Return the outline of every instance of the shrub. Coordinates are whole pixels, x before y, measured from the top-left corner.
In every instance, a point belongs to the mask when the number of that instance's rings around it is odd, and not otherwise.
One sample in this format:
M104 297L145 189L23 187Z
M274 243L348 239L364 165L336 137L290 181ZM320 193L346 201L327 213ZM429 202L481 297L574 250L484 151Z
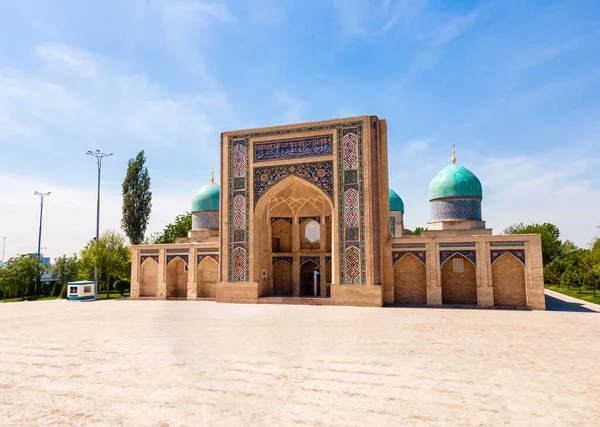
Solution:
M65 299L67 298L67 283L64 283L62 286L62 288L60 294L60 298Z
M53 286L52 289L51 295L57 297L59 297L61 293L62 288L62 284L60 281L56 281Z
M126 291L130 289L130 282L129 280L121 279L122 280L117 280L114 284L115 289L119 291L122 297Z

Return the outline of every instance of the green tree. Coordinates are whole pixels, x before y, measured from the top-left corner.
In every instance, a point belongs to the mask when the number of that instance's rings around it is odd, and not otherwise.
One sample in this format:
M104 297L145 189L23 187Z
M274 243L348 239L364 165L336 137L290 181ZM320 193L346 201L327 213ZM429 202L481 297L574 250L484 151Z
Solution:
M542 256L544 266L548 265L554 259L561 254L562 247L562 243L560 239L560 231L556 225L549 223L525 225L521 223L507 227L503 232L505 234L540 234L542 242Z
M150 190L150 179L148 171L145 165L146 158L143 149L133 158L128 161L127 173L122 185L123 204L122 207L122 227L129 239L132 245L141 244L144 240L144 236L148 223L152 205L152 194Z
M28 288L36 282L46 270L47 268L36 255L30 254L24 254L17 257L12 258L8 260L6 267L0 269L0 286L5 296L21 296L24 301L25 295Z
M51 269L52 276L58 280L58 283L60 283L61 289L67 286L68 281L74 281L77 279L79 272L79 261L76 254L74 254L70 258L65 255L55 259L54 265ZM59 290L55 296L59 296L60 292ZM57 289L53 290L53 294L57 291L55 290Z
M80 256L80 278L87 280L91 280L94 276L94 268L97 264L99 277L104 278L107 297L110 297L110 285L112 279L128 278L131 270L131 259L130 248L127 244L126 239L120 234L113 231L107 231L102 234L97 242L91 240L82 250Z
M159 244L174 243L177 237L187 237L187 233L192 227L192 216L190 212L186 212L185 214L181 214L176 217L174 221L166 226L160 235L158 235L153 243Z
M413 230L413 235L422 235L422 232L428 229L426 228L420 227L416 227L414 231Z

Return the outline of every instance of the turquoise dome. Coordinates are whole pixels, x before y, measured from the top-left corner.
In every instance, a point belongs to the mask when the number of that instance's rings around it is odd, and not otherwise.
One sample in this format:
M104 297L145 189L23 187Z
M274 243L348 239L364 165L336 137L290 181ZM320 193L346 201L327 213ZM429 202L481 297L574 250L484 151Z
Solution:
M404 204L402 200L398 194L393 190L389 188L389 195L390 211L397 211L404 212Z
M202 187L192 201L192 212L203 211L218 211L219 209L220 189L219 185L211 182Z
M446 167L435 176L430 185L429 192L429 196L430 200L452 197L465 197L482 198L482 186L480 181L471 171L464 167L455 164L451 164Z

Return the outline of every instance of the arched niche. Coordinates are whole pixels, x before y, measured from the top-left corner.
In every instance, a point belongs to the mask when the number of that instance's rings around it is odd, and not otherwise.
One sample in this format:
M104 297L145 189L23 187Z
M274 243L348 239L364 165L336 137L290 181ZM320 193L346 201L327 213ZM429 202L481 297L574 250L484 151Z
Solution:
M187 297L187 290L188 272L186 263L180 257L176 257L171 260L167 266L166 273L166 284L167 298L183 298Z
M394 303L420 304L427 304L426 271L424 263L412 254L406 254L395 263L394 268Z
M139 292L139 297L156 297L157 295L158 263L154 259L149 257L143 261L140 267Z
M513 255L507 252L502 255L493 262L492 267L492 278L494 305L501 306L527 306L527 300L525 278L525 269L523 263Z
M293 292L293 282L292 273L293 275L292 265L288 262L284 260L276 262L273 266L273 294L280 296L291 296Z
M467 258L457 252L443 263L441 270L442 288L442 304L448 304L477 305L476 269L474 264Z
M272 251L274 253L292 253L292 229L291 218L289 221L287 218L283 219L276 219L274 222L272 217L271 231Z
M316 262L312 261L306 261L301 265L300 270L300 296L320 296L320 288L321 284L319 266ZM316 285L315 282L315 276L316 278Z
M202 260L198 265L196 271L197 298L216 298L216 284L218 281L218 275L219 265L212 257L206 256Z

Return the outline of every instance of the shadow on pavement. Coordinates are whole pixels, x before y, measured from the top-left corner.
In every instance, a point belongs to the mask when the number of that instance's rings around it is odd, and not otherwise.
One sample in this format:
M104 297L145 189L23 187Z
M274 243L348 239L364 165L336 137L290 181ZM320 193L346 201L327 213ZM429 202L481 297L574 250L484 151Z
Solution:
M546 310L549 311L555 311L578 312L583 312L598 313L598 312L588 308L584 307L582 303L574 302L568 302L552 296L545 294Z

